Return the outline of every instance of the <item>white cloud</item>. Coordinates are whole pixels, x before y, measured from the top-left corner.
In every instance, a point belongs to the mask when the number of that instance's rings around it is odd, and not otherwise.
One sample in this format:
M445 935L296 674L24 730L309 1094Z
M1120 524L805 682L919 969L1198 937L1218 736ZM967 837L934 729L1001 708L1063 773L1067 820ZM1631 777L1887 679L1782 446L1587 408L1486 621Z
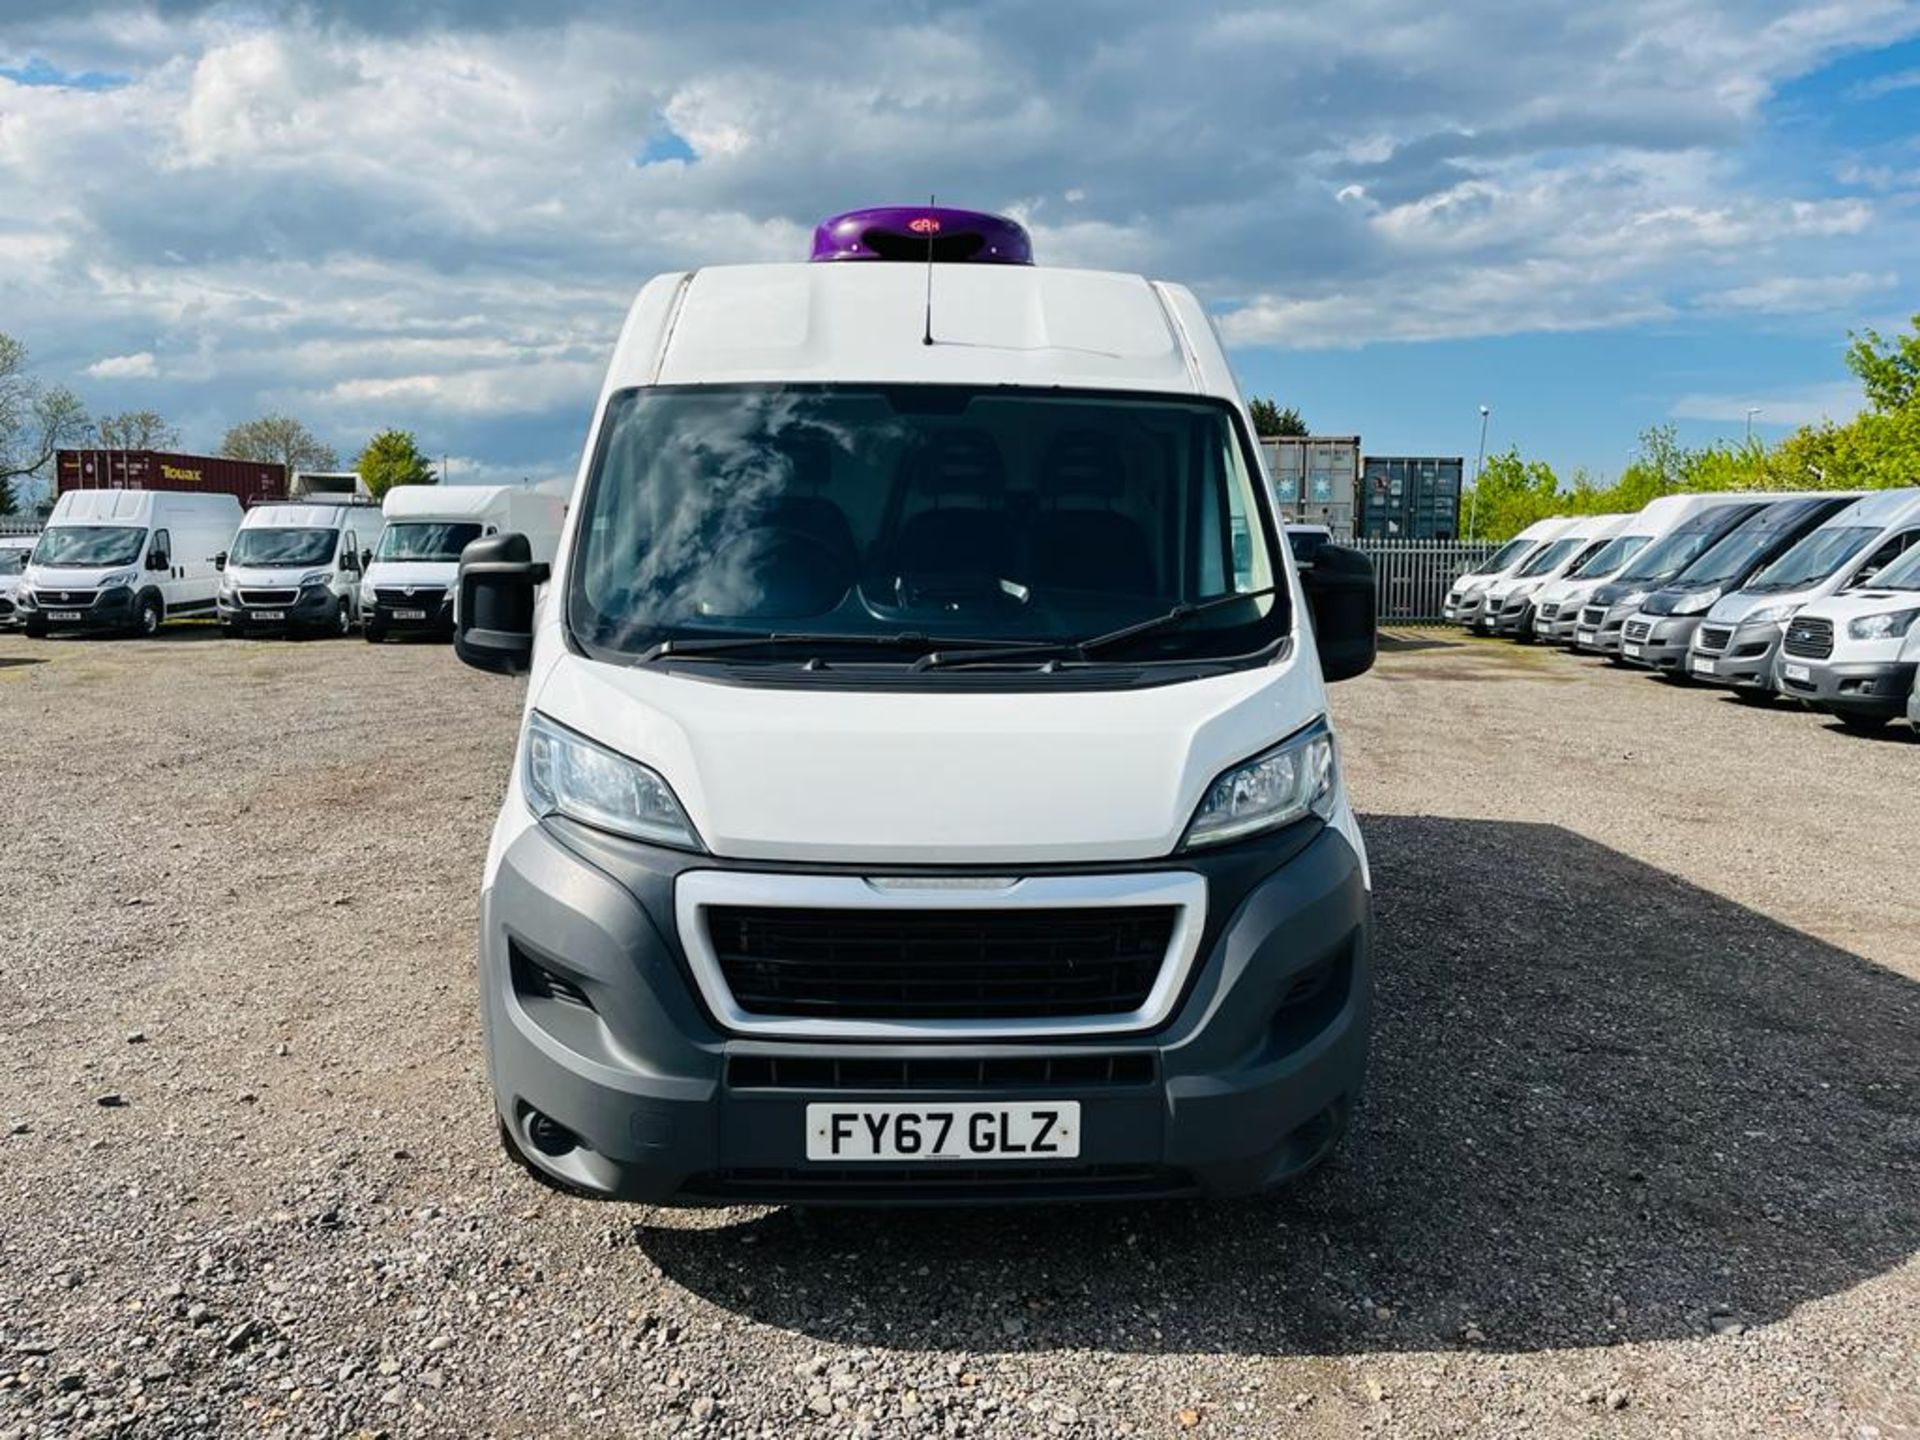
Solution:
M399 7L373 0L237 7L186 0L9 0L0 49L130 78L110 91L0 85L0 312L45 363L75 377L147 355L157 403L216 428L272 404L300 404L348 437L369 423L416 424L464 450L556 454L573 444L626 302L649 273L690 264L803 256L809 225L825 210L926 194L1023 213L1045 261L1150 270L1195 282L1236 345L1324 346L1634 325L1701 314L1843 314L1891 286L1889 260L1914 228L1898 198L1832 197L1824 175L1797 181L1763 153L1766 102L1783 83L1850 51L1920 33L1920 6L1906 0L1628 0L1609 5L1333 0L1193 12L1118 0L1095 31L1060 6L916 6L877 23L807 2L749 13L719 5L666 22L592 0ZM693 152L690 161L637 163L664 125Z
M95 378L107 379L149 378L157 374L158 369L155 355L150 350L129 354L105 357L87 366L84 373Z
M1859 386L1853 382L1837 382L1768 393L1740 395L1689 394L1674 402L1669 413L1673 419L1745 423L1748 409L1756 406L1755 425L1788 428L1830 420L1843 423L1863 410L1865 401Z

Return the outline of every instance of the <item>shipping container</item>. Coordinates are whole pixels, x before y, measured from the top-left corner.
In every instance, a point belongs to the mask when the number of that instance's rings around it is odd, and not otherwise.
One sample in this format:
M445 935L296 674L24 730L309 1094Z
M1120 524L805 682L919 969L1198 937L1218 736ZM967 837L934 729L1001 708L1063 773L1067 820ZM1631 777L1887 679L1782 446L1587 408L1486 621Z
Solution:
M1360 463L1360 437L1267 437L1261 437L1260 446L1268 468L1273 497L1283 524L1326 525L1336 540L1347 541L1355 535L1355 495Z
M141 450L83 449L58 451L56 461L57 496L76 490L109 489L158 490L233 495L244 504L264 499L283 499L288 495L288 469L275 463Z
M1464 465L1463 457L1370 456L1365 457L1361 467L1358 535L1371 539L1434 540L1454 539L1458 536Z

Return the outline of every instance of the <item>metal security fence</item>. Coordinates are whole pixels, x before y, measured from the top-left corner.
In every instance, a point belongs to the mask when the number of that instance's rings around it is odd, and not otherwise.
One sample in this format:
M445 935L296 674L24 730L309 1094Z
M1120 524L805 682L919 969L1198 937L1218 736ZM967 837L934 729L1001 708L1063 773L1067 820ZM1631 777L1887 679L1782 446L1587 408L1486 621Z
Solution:
M20 517L0 516L0 537L27 536L37 536L42 528L41 522Z
M1429 540L1361 539L1354 544L1372 560L1375 567L1380 624L1440 624L1443 601L1453 581L1493 554L1499 547L1496 543Z

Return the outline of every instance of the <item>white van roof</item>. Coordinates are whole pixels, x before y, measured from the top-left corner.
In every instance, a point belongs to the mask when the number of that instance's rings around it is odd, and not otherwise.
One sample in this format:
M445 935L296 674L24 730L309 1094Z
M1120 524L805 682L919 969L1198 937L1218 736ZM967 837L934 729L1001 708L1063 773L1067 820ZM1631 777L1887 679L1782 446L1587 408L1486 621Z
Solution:
M1547 541L1559 538L1569 530L1577 517L1556 516L1534 522L1516 534L1512 539L1519 540Z
M435 485L399 485L387 491L380 508L385 519L424 519L469 520L495 516L506 508L508 495L521 487L490 485Z
M1829 517L1819 528L1856 528L1866 526L1885 528L1903 523L1920 516L1920 487L1871 493Z
M275 501L257 504L246 511L240 528L303 528L332 529L352 524L363 518L371 525L377 525L381 518L380 507L370 504L357 505Z
M645 286L632 307L610 367L606 388L718 382L849 382L1038 385L1217 395L1234 394L1204 313L1183 288L1127 274L1018 265L939 265L931 274L931 345L924 343L929 317L927 267L909 264L798 264L715 267L658 277Z
M151 525L157 506L163 513L190 523L195 518L237 524L241 515L240 501L233 495L129 489L71 490L59 496L47 522L48 527L69 524L102 524Z

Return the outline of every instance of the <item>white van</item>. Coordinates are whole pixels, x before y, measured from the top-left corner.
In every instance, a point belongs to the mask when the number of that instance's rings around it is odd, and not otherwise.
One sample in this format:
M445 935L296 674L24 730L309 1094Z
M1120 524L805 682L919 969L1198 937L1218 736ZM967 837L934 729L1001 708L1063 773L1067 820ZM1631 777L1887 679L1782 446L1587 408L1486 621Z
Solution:
M0 536L0 629L14 628L21 622L15 598L24 585L26 568L33 548L37 542L37 536Z
M1607 542L1587 558L1570 567L1562 578L1542 588L1536 597L1535 633L1538 638L1565 645L1573 644L1581 610L1600 587L1618 576L1647 545L1662 538L1697 509L1691 495L1660 496L1623 521Z
M358 616L362 550L373 542L381 527L381 508L371 503L319 503L303 500L265 502L248 509L230 552L215 558L223 573L216 611L224 632L231 637L267 632L350 634Z
M230 495L122 489L69 491L59 497L34 550L22 590L24 623L29 636L39 638L53 632L105 631L151 636L169 618L213 615L220 576L214 558L229 548L243 516L239 500Z
M1443 602L1443 620L1477 629L1483 619L1485 592L1497 580L1511 576L1546 545L1566 532L1572 522L1568 517L1555 517L1532 523L1502 546L1476 569L1461 576L1453 584Z
M1735 527L1760 509L1771 497L1759 492L1713 492L1676 495L1661 498L1673 502L1659 518L1666 526L1610 578L1592 589L1578 613L1571 646L1574 650L1620 656L1623 626L1652 592L1672 581Z
M1891 719L1908 711L1920 662L1920 548L1916 545L1876 575L1869 585L1809 602L1788 621L1777 663L1776 683L1779 693L1835 715L1847 728L1874 732Z
M1561 535L1541 547L1505 577L1496 580L1484 589L1478 627L1494 634L1515 636L1529 642L1533 640L1537 595L1597 553L1631 516L1610 514L1575 517Z
M461 551L472 541L501 533L526 534L538 561L551 562L558 543L565 502L548 491L522 485L437 485L399 486L388 491L381 506L384 525L360 586L360 608L366 640L375 643L397 633L432 633L445 637L452 633L455 603L453 589Z
M1739 590L1718 600L1694 635L1689 653L1689 671L1697 680L1734 689L1743 698L1766 700L1772 698L1779 643L1788 622L1808 603L1869 584L1886 567L1920 542L1920 488L1872 493L1834 515Z
M466 551L456 652L481 668L529 671L524 729L482 881L480 965L490 1076L508 1150L545 1177L593 1194L645 1200L973 1201L1248 1192L1317 1165L1343 1133L1364 1072L1369 1016L1369 878L1334 744L1324 680L1360 673L1374 657L1374 578L1357 551L1322 544L1304 581L1283 544L1249 417L1208 316L1187 289L1128 275L1033 267L1013 221L933 208L860 212L822 224L812 264L733 266L659 277L639 292L610 365L550 586L524 538L505 533Z

